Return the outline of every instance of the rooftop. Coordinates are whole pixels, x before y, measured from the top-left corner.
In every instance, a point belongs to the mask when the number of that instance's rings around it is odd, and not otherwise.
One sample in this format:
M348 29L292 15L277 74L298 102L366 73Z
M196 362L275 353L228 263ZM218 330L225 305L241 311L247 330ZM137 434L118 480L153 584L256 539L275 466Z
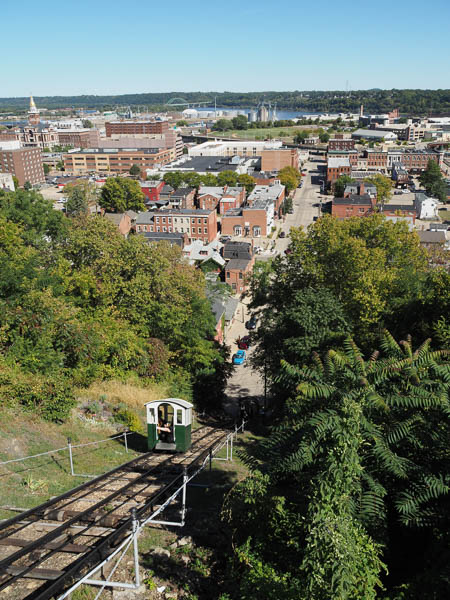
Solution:
M219 156L195 156L181 164L177 170L192 170L196 172L218 172L226 170L230 170L234 171L239 167L239 163L231 163L229 157Z
M344 157L331 157L329 158L328 159L328 168L350 167L350 163L348 158Z
M233 270L245 271L251 262L251 259L242 259L234 258L230 260L229 261L224 269L228 270L226 271Z
M370 196L367 194L359 195L353 194L346 198L333 198L333 204L338 205L347 205L349 204L359 206L357 205L366 206L371 206L372 202Z

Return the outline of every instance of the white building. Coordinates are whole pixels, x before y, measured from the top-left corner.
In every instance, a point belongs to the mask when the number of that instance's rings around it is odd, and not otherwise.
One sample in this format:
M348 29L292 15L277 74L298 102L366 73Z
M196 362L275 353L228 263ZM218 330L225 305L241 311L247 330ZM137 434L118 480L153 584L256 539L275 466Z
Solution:
M438 200L428 197L422 193L416 193L414 203L416 211L417 218L422 220L431 219L436 219L438 216Z
M15 188L12 174L8 173L0 173L0 189L6 189L11 191L15 191Z
M395 141L399 138L395 133L388 131L382 131L374 129L358 129L352 133L352 139L365 139L369 141L378 141L383 140L386 142L391 142Z
M283 141L243 141L239 140L227 141L222 141L217 139L202 143L193 147L189 148L189 156L193 157L204 156L243 156L245 157L260 156L263 150L272 150L281 148Z

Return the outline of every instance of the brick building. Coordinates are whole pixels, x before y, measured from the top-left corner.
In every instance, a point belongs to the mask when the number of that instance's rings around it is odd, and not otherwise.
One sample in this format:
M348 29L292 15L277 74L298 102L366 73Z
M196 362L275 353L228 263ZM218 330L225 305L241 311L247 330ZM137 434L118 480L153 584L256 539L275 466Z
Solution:
M368 149L363 152L363 156L367 159L367 170L387 171L387 152L381 150L375 149Z
M328 158L348 158L349 161L352 168L357 168L358 164L358 150L328 150Z
M17 178L20 186L23 186L27 181L33 185L45 182L45 178L41 150L37 147L32 147L28 148L8 149L0 149L0 172L9 173Z
M170 208L192 209L196 208L194 203L196 194L196 189L192 187L182 187L173 192L170 198Z
M132 225L131 218L128 214L124 213L104 213L104 217L118 228L119 232L126 238L127 238L130 232Z
M250 276L252 271L255 260L254 257L247 259L232 259L225 265L225 282L230 285L234 293L240 294L244 292L248 289Z
M299 160L298 151L295 149L275 149L271 150L261 150L261 171L278 171L283 168L289 166L298 169L299 167Z
M329 157L327 165L327 182L332 184L342 175L350 175L351 171L351 165L348 157L343 158L339 158Z
M223 195L226 187L214 186L201 186L198 191L197 198L197 205L199 209L206 210L216 210Z
M252 206L246 206L228 210L222 217L222 235L228 235L250 237L268 236L274 223L274 204L271 200L265 199L261 199L253 202Z
M141 190L148 199L154 202L159 201L161 191L165 185L164 181L145 181L140 183Z
M351 195L345 198L334 198L332 202L332 215L339 219L344 219L356 216L361 217L370 213L373 209L373 200L367 193L362 195Z
M184 209L170 209L156 212L146 212L139 214L136 220L136 233L147 232L187 233L189 244L194 240L199 239L206 243L212 242L217 235L217 216L216 211Z
M166 164L176 159L175 148L163 149L156 149L152 148L144 149L137 149L119 148L111 149L95 148L93 149L84 149L77 152L68 153L63 155L64 167L67 172L75 174L84 173L93 171L98 172L127 173L133 165L139 166L142 172L148 169L153 169L157 166Z
M142 134L162 134L169 131L169 125L168 121L131 121L128 120L124 121L105 122L106 137L110 137L115 134L132 136Z
M409 205L397 204L391 203L386 204L377 206L378 210L387 217L408 217L408 219L412 221L413 225L415 224L416 216L416 209L413 204Z
M281 206L285 198L285 186L280 184L279 180L275 180L275 183L271 185L256 185L252 192L247 198L247 202L250 207L254 205L254 203L262 200L272 202L274 205L274 213L278 215Z
M329 140L328 145L328 151L343 150L353 150L355 147L355 140L350 138L336 138Z
M95 148L99 146L100 138L99 130L90 128L92 129L76 130L58 131L58 139L59 145L63 146L70 145L77 148Z
M219 202L219 214L223 215L229 210L234 208L238 208L244 204L246 197L246 191L245 187L228 187Z

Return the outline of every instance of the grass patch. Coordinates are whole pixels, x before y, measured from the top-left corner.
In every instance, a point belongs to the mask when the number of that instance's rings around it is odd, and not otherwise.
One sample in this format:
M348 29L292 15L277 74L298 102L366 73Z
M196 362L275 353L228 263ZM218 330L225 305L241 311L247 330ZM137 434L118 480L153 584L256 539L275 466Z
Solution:
M243 130L232 130L224 132L212 132L209 137L233 137L244 140L244 139L253 140L257 138L266 139L271 136L274 139L280 139L291 140L299 132L303 130L309 130L314 129L314 126L309 125L305 126L276 127L268 128L253 129Z
M442 221L450 221L450 210L448 209L439 209L439 217L440 217Z
M137 411L143 410L144 404L150 401L168 397L169 394L167 386L160 384L156 384L149 388L141 388L134 385L116 380L96 381L89 388L77 390L81 399L85 399L97 401L103 397L108 403L115 404L124 403L130 408Z
M71 437L73 445L106 439L117 434L117 428L108 423L88 423L80 419L79 414L75 412L65 424L58 425L38 420L34 416L24 412L3 409L0 433L0 461L32 455L67 446L67 438ZM10 506L22 508L31 508L82 483L87 479L71 476L68 450L64 450L58 453L0 466L0 506ZM74 449L73 454L75 473L94 475L100 474L130 460L139 454L134 448L140 435L136 434L129 437L129 452L127 453L123 444L123 438L112 440L105 443ZM0 518L10 518L15 513L0 508Z

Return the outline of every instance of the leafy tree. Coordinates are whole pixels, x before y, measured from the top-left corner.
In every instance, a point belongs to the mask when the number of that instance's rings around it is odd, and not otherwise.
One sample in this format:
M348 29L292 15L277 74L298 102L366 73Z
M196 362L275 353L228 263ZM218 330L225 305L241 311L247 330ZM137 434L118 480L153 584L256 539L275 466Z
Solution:
M82 120L82 124L84 128L92 128L94 127L93 122L87 119L83 119L85 120Z
M289 193L298 187L301 179L301 173L294 167L287 166L280 169L279 174L279 179L282 185L286 186L286 192Z
M108 178L103 187L99 199L99 205L107 211L121 213L127 210L141 211L145 210L144 202L145 197L137 181L120 177Z
M343 351L330 350L321 360L316 354L313 365L301 367L282 362L279 379L290 397L281 420L267 439L263 440L244 457L253 474L237 486L227 500L225 514L232 526L236 556L245 567L236 572L246 590L251 580L261 585L263 574L256 566L262 563L271 574L270 582L295 586L295 598L308 599L377 598L376 589L381 587L380 576L385 567L415 576L418 569L424 571L423 544L428 552L438 552L448 535L442 535L439 525L446 523L449 491L447 451L450 367L446 352L430 352L428 340L414 352L410 340L398 344L386 331L381 342L382 354L374 353L366 361L352 339L347 339ZM448 595L445 560L434 574L439 597ZM418 557L409 564L402 554L395 551L406 539ZM266 598L279 597L280 588ZM243 509L248 512L248 518L242 519Z
M303 144L305 141L309 136L309 131L303 130L301 131L299 131L294 137L294 143L299 144Z
M217 178L215 175L208 173L200 175L201 180L203 185L206 186L216 186L218 185Z
M242 130L246 130L248 125L248 121L246 116L242 115L238 115L231 120L233 129Z
M26 191L22 188L14 192L6 192L0 189L0 215L9 221L18 225L22 228L22 236L26 243L35 247L43 248L48 245L48 241L59 241L65 238L67 226L67 220L60 211L55 211L51 202L43 198L41 194L34 190Z
M188 186L193 187L197 189L202 185L202 181L201 176L197 173L189 172L187 172L183 174L183 183L187 185Z
M229 170L221 171L217 177L217 186L223 186L227 185L233 187L237 185L238 181L238 174L234 171Z
M233 129L233 126L231 121L226 119L219 119L215 124L213 127L213 130L222 131L224 131Z
M49 164L45 163L43 165L44 175L48 175L51 171L51 168Z
M420 183L423 185L428 195L437 198L442 202L446 202L447 198L447 186L438 164L435 160L429 159L426 170L421 175L419 178Z
M427 268L426 252L421 248L417 234L409 231L405 222L393 223L388 221L380 213L361 219L357 217L340 221L326 214L320 220L310 226L307 233L291 227L291 254L275 262L271 280L262 295L257 288L254 292L256 298L264 298L263 303L278 311L287 308L294 292L310 287L325 287L332 291L344 308L345 314L350 316L359 341L368 339L384 316L389 314L400 298L405 302L417 293L417 279Z
M141 172L141 170L139 166L135 164L133 164L130 169L129 172L133 177L139 177Z
M252 355L252 364L265 373L270 384L274 390L278 389L276 384L281 361L306 363L310 358L313 351L321 351L333 344L338 344L352 330L343 306L330 290L323 288L306 288L294 292L284 299L282 305L276 307L272 305L272 299L269 290L267 309L262 312L260 323L255 335L256 347ZM279 398L279 393L273 391Z
M32 185L29 181L25 181L23 188L25 191L29 191L32 190Z
M20 186L19 187L19 182L18 178L14 175L13 176L14 189L17 191L18 190Z
M61 160L56 163L56 169L60 171L64 171L64 162Z
M330 137L328 133L326 132L322 132L324 133L320 133L319 136L320 142L325 143L326 143L329 141Z
M183 127L188 126L188 122L185 120L179 120L178 122L177 120L177 124L176 122L177 127Z
M165 184L169 185L175 189L175 190L182 186L184 182L184 174L178 171L173 171L175 172L168 172L164 173L164 180Z
M285 198L283 205L283 211L285 214L293 211L293 202L292 197L289 196Z
M79 184L73 185L66 185L64 191L67 198L66 207L66 215L73 217L77 217L88 214L89 208L89 196L85 185Z
M377 191L377 202L383 204L391 198L392 194L392 183L390 179L380 174L376 174L366 179L365 181L373 183L376 187Z
M246 189L247 195L251 193L255 186L255 179L251 176L245 173L243 173L238 176L237 180L239 185L244 186Z
M340 198L344 197L344 192L347 185L355 183L355 180L353 179L348 175L341 175L334 183L333 187L334 189L334 193L335 197Z

